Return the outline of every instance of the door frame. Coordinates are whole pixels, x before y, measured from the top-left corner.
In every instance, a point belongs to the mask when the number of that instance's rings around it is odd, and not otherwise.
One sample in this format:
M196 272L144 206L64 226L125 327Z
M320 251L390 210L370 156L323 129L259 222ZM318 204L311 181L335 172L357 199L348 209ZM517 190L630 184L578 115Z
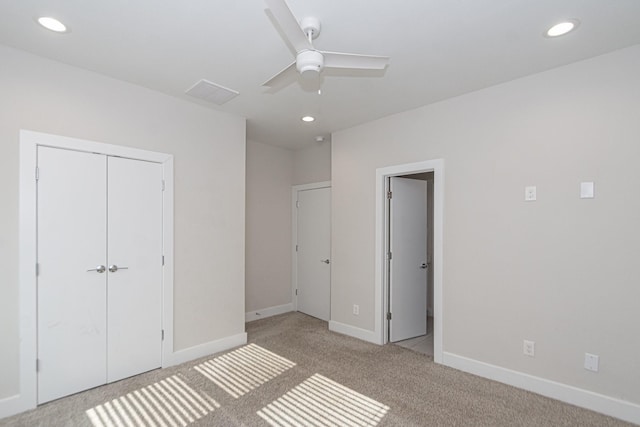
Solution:
M376 171L375 239L375 315L374 334L380 344L388 344L388 323L386 319L386 309L389 299L388 265L386 257L386 249L388 245L388 214L387 183L389 177L429 172L434 172L433 223L433 249L432 260L434 293L433 299L434 335L434 361L442 364L443 354L443 259L444 180L444 159L431 160L379 168Z
M20 412L37 407L37 373L36 369L37 347L37 306L36 302L37 292L36 264L37 260L37 187L36 183L37 147L42 146L88 152L152 162L162 164L164 184L163 203L163 244L164 260L162 294L162 317L164 336L162 343L162 367L170 366L173 353L173 288L174 266L174 196L173 155L61 136L20 129L19 184L19 312L20 326L19 330L20 344L19 356L20 364L20 393L17 404Z
M291 279L292 311L297 311L297 297L296 293L298 281L297 274L297 254L296 247L298 238L298 234L297 230L298 226L297 207L298 193L301 191L311 190L325 188L331 188L331 181L324 181L319 182L292 186L292 204L292 233L291 250L292 254ZM329 301L330 307L331 307L331 301ZM331 315L331 309L330 310L330 317Z

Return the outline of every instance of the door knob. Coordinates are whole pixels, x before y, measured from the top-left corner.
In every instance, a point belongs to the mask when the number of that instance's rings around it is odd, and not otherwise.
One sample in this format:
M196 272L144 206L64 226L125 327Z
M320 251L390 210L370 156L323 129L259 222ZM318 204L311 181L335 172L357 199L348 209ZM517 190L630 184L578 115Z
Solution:
M95 271L99 273L104 273L106 271L106 267L103 265L99 265L95 267L97 268L89 269L88 268L87 272L91 271Z
M118 266L114 264L109 266L109 271L113 273L117 272L119 270L124 269L128 269L128 267L118 267Z
M330 262L330 260L328 259L324 259L326 260L319 260L322 262L326 264L329 264Z
M426 263L422 263L420 267L422 269L426 269L428 268L428 264Z

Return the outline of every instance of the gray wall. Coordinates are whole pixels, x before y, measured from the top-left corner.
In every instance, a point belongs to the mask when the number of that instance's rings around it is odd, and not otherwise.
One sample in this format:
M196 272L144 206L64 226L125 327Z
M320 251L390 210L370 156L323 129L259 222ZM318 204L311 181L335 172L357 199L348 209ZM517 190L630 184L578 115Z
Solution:
M175 170L175 219L174 346L178 350L244 332L245 122L243 118L218 112L83 70L44 59L0 45L0 196L0 326L0 399L19 393L18 362L19 358L18 325L18 168L19 129L25 129L174 154Z
M247 142L246 234L246 311L250 312L262 309L291 303L291 240L292 236L291 217L291 188L293 176L293 161L294 155L292 151L255 142Z
M299 185L327 181L331 180L331 145L329 142L315 143L299 150L294 151L294 158L293 185Z
M443 347L447 352L640 404L638 308L640 297L636 267L640 254L640 199L636 196L640 173L640 45L375 121L334 134L332 146L332 260L332 320L373 331L374 296L375 168L440 158L445 161L443 308ZM596 374L583 369L584 352L600 355L600 372ZM579 199L580 181L595 181L596 199ZM535 359L522 355L523 338L537 342ZM524 186L537 185L538 201L524 202ZM360 305L360 316L351 315L351 307L356 300Z
M292 208L291 204L292 186L297 185L330 180L331 168L331 147L329 143L313 144L295 151L271 146L253 141L247 141L246 202L246 312L251 312L292 303L291 273L292 265L291 241L292 237Z

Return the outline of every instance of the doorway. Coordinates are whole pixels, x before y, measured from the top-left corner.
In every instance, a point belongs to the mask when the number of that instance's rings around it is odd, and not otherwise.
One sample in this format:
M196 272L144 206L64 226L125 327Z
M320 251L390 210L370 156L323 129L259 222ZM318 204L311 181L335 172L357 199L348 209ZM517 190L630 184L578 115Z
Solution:
M112 381L152 368L170 365L173 352L173 156L166 154L23 130L20 133L20 318L20 391L18 406L23 410L34 408L39 403L38 394L39 371L44 372L46 363L51 373L51 358L47 356L49 362L38 360L42 351L48 344L41 340L48 338L37 332L39 328L55 329L64 325L55 320L48 322L44 313L39 311L48 298L42 286L59 265L56 260L39 263L46 246L40 238L46 227L42 209L46 206L65 209L72 205L71 198L87 199L89 203L77 212L81 218L71 222L69 233L74 233L82 220L88 223L88 232L78 232L85 237L77 247L94 256L90 241L111 241L102 250L116 250L126 261L106 252L106 259L91 261L88 266L83 265L82 276L96 282L97 293L107 298L100 280L111 274L113 287L111 296L120 301L135 301L131 284L140 285L142 278L148 276L143 267L146 252L153 252L151 263L158 265L150 275L155 283L155 304L148 304L153 307L152 333L141 333L153 342L153 360L148 365L145 354L123 353L119 344L130 349L136 346L131 342L138 342L140 331L129 327L131 316L126 314L130 307L119 310L117 304L103 302L103 307L95 309L85 304L89 302L80 295L72 296L83 300L76 308L84 307L85 313L96 313L98 319L105 305L110 305L112 318L111 331L117 334L111 353L96 352L95 359L108 358L115 362L108 377ZM147 224L155 230L151 244L156 250L134 254L129 250L137 245L129 240L140 238L138 231L147 225L134 225L134 230L124 228L119 236L104 237L97 229L110 226L105 217L134 216L143 211L135 208L134 200L141 200L146 207L155 206L155 218ZM56 156L62 152L81 159L78 170L89 172L103 168L105 174L95 178L99 182L109 183L114 194L108 195L107 189L99 190L93 183L93 177L85 181L74 176L66 166L53 173L54 167L62 165ZM53 225L49 230L54 238L49 241L52 256L60 258L63 248L74 245L63 230ZM141 193L131 181L132 167L135 177L148 177L155 182L155 190L148 193L144 184ZM48 201L38 196L45 196L43 187L39 189L38 180L53 178L59 171L64 184L49 186ZM100 324L86 323L74 331L86 336L95 336ZM84 186L91 184L79 197L64 193L64 186ZM49 217L69 222L66 212L58 212ZM115 213L98 200L111 200L111 207L124 206ZM53 154L45 171L39 169L48 154ZM90 221L88 213L94 208L99 218ZM56 397L57 390L48 396L41 396L40 402ZM118 297L118 287L128 293L125 298ZM78 366L74 375L82 376L83 366ZM138 211L129 215L124 212L133 207ZM126 355L125 359L118 363L117 354ZM140 287L142 298L146 300L146 291ZM63 277L71 273L61 268ZM53 345L59 342L57 337L53 337ZM125 333L118 332L119 327L124 327ZM109 162L111 173L106 173ZM137 307L136 318L141 313ZM151 204L147 196L155 200ZM68 314L59 312L55 316Z
M38 404L157 368L161 366L162 315L161 311L162 285L162 164L51 147L39 146L38 150L37 221L38 272L37 276L38 382Z
M294 309L301 312L325 321L330 321L331 241L330 237L331 197L331 189L328 181L322 183L293 186L293 278L292 282Z
M433 357L433 324L432 309L433 283L430 276L432 272L431 263L433 248L432 232L433 228L433 172L387 177L387 214L388 223L387 250L388 292L389 298L387 310L388 330L389 334L388 341Z
M375 330L380 344L385 344L389 342L389 323L388 316L391 296L389 290L390 269L388 261L390 244L389 221L388 184L391 177L399 177L411 175L415 178L417 174L432 174L423 176L432 179L432 184L428 184L433 201L428 206L428 212L432 211L432 231L426 234L431 236L433 248L426 261L429 280L433 285L433 295L428 291L427 305L433 318L433 355L435 363L442 363L443 352L442 347L443 315L442 292L443 242L443 211L444 189L444 163L442 159L432 160L376 169L376 206L375 210L376 222L375 246L376 250L375 295L375 311L376 317Z

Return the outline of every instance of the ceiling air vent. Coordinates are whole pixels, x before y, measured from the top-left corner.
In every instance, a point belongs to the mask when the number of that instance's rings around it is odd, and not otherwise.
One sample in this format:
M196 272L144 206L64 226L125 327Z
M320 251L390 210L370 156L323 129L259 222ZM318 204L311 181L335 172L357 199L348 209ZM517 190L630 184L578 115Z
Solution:
M239 95L239 92L232 90L216 84L204 79L202 79L185 92L188 95L205 100L205 101L221 105Z

